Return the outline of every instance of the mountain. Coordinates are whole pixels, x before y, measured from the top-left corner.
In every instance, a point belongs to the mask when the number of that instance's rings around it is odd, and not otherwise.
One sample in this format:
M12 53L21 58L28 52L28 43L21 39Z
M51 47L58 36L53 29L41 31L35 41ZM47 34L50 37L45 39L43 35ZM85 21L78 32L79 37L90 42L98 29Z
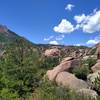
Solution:
M3 100L3 98L6 98L10 100L42 100L40 99L35 99L35 97L39 97L44 96L42 95L46 94L48 98L48 90L50 90L50 97L52 97L52 95L57 95L57 99L52 99L54 100L58 100L60 94L62 98L63 94L67 94L67 91L63 90L63 87L61 88L59 85L57 85L60 81L54 81L57 83L56 84L52 84L50 83L50 86L47 80L47 83L45 77L46 72L49 80L51 78L55 80L60 79L62 86L64 85L63 82L65 83L65 81L69 83L69 81L72 89L74 85L76 89L77 88L82 87L84 82L84 88L85 90L86 79L89 73L90 75L91 73L91 69L89 68L96 64L96 60L95 53L98 59L100 59L100 44L98 44L94 47L93 48L89 48L84 46L70 46L60 45L40 44L35 44L24 38L18 35L14 32L9 29L5 26L4 25L0 25L0 85L0 100ZM35 94L31 97L34 99L26 99L29 98L33 94L31 93ZM96 92L94 91L89 89L86 90L89 91ZM63 76L61 77L63 78L59 78L58 74L59 75ZM96 88L98 92L100 89ZM79 82L79 85L76 83ZM73 83L73 79L75 80ZM41 93L45 94L41 95ZM49 100L49 99L45 99L45 100ZM72 94L71 99L73 96ZM63 97L65 98L67 98L67 97ZM63 100L65 99L60 99ZM77 99L80 100L82 99ZM89 99L84 99L87 100Z
M10 43L14 41L15 39L20 38L17 34L8 29L5 25L0 25L0 50L4 48L4 46L5 46Z
M36 44L32 43L26 39L18 35L14 32L9 29L4 25L0 25L0 53L3 49L4 50L5 47L9 44L13 42L17 39L23 38L21 39L23 39L29 43L31 43L32 47L34 47L38 49L41 55L42 53L43 55L43 51L44 53L46 49L57 48L60 50L61 50L62 54L63 55L67 56L72 54L74 52L79 51L79 49L81 49L85 52L86 49L88 49L88 47L82 46L72 46L58 45L43 44Z

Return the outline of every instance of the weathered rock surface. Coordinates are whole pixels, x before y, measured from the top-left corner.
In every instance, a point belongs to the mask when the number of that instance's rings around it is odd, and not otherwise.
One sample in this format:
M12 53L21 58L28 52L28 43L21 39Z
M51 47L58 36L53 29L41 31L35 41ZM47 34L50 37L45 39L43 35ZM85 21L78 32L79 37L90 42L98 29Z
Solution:
M65 57L67 58L62 58L64 59L60 62L63 63L67 61L73 60L75 58L71 57Z
M58 74L56 78L56 83L61 86L61 85L67 88L73 89L74 90L78 90L84 88L88 88L88 86L86 82L77 78L72 74L68 72L62 72Z
M97 59L100 59L100 44L99 42L96 46L97 49L96 50Z
M51 49L47 49L44 54L44 55L48 57L53 56L59 56L60 54L60 50L57 48L53 48Z
M71 65L71 61L67 61L66 63L62 63L56 67L55 66L53 70L49 70L47 71L47 75L49 79L49 80L54 81L56 77L59 73L63 71L67 71L70 67Z
M79 60L71 58L72 57L67 57L69 58L66 58L63 60L61 62L58 66L54 67L54 69L53 70L49 70L47 71L47 75L50 81L51 79L51 81L55 80L56 76L61 72L65 71L69 71L73 69L75 67L79 66ZM74 60L71 60L72 59Z
M98 60L96 64L90 69L94 72L95 72L99 70L100 70L100 60Z

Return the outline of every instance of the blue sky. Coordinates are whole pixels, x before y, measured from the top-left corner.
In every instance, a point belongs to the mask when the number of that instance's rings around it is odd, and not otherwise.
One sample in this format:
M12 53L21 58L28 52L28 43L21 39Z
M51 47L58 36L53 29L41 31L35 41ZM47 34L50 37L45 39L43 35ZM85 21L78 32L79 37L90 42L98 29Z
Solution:
M56 44L75 45L85 45L90 46L100 42L100 0L0 0L0 24L4 24L5 25L10 29L20 35L26 38L35 43L39 43L46 44L50 43L51 44Z

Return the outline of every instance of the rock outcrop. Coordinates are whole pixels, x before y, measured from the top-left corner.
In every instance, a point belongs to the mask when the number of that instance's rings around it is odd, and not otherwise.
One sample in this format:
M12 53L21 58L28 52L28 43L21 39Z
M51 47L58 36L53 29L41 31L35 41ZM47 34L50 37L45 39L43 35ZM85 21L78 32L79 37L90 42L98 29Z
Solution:
M47 75L49 79L49 80L54 81L57 75L61 72L66 71L70 71L75 67L79 66L79 60L75 59L71 57L67 57L69 58L64 58L58 66L54 67L54 69L53 70L49 70L47 71Z
M76 91L83 88L88 88L88 86L86 82L77 78L72 74L68 72L62 72L58 74L56 78L56 83L61 86L61 85L67 88L68 88L72 89Z
M97 49L96 50L97 59L100 59L100 44L99 42L96 46Z
M100 70L100 60L98 60L96 64L90 69L94 72L95 72L99 70Z
M57 48L53 48L51 49L47 49L44 54L44 55L48 57L53 56L59 56L60 54L60 50Z

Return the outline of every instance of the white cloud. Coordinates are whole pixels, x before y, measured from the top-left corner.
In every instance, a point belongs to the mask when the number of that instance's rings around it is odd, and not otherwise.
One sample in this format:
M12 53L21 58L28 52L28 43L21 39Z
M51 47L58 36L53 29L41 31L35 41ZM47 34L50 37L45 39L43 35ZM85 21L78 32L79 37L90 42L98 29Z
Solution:
M100 31L100 9L98 12L95 8L95 10L93 10L93 13L89 15L85 16L87 15L83 14L78 16L75 16L74 19L77 23L76 27L77 26L79 26L75 28L77 29L82 28L83 32L92 33L97 32L95 31Z
M100 35L98 36L93 39L88 40L86 43L87 45L91 46L96 44L100 42Z
M54 36L51 36L47 38L44 38L44 41L48 41L54 38Z
M76 43L78 44L74 44L74 46L85 46L85 44L83 43Z
M94 40L88 40L86 44L89 45L94 45L98 43L98 41Z
M57 26L56 26L53 28L55 32L62 33L69 33L74 31L74 27L68 20L64 19L62 19L61 23Z
M74 44L74 46L81 46L83 44Z
M78 23L80 23L85 20L86 17L85 14L81 14L83 15L75 16L74 15L74 20Z
M100 11L97 11L96 13L87 17L87 21L86 22L83 26L83 31L85 32L92 33L98 31L100 31Z
M68 4L65 8L65 10L71 11L73 7L74 7L76 6L72 4Z
M58 45L59 43L58 42L54 40L55 41L50 41L49 44Z

